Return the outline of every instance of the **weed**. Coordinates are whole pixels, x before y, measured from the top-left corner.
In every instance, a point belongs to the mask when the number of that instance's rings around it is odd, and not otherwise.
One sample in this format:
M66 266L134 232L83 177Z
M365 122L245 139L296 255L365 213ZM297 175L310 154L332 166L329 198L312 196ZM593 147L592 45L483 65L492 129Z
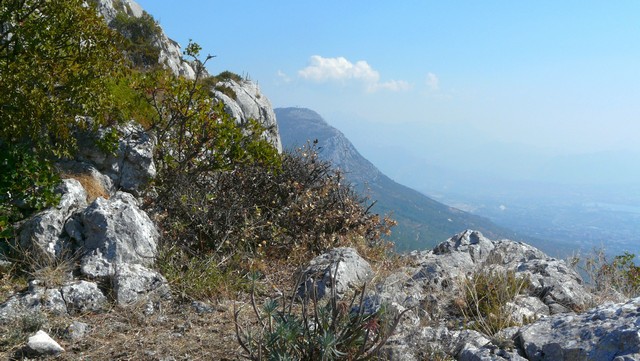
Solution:
M391 315L385 304L374 311L366 310L364 303L365 287L354 294L350 302L339 300L334 289L329 300L320 303L312 287L313 298L294 306L295 295L292 293L290 303L267 298L260 309L255 299L255 287L252 287L251 303L258 325L248 329L241 327L239 319L240 310L235 309L236 334L238 342L246 354L244 356L252 360L361 360L377 358L380 349L393 333L400 319L407 310L395 316ZM253 286L257 278L254 275L252 279Z
M617 255L610 259L602 249L598 250L596 249L590 255L584 256L577 255L570 258L569 263L579 272L586 276L586 280L591 286L598 299L597 303L601 303L607 301L619 301L623 298L630 298L640 296L640 268L635 263L635 254L626 252L621 255Z
M522 321L514 319L508 304L514 301L516 297L529 287L530 283L527 278L517 277L513 271L482 270L463 280L462 285L465 299L460 299L456 304L462 313L467 327L483 333L489 336L493 336L499 331L505 328L517 325Z

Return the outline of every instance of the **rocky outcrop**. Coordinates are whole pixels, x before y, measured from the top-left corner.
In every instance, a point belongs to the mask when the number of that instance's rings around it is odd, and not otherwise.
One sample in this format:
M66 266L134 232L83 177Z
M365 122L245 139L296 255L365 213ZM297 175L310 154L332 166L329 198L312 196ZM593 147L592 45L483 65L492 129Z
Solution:
M605 361L640 360L640 298L634 298L625 303L603 305L580 314L563 314L541 319L534 323L521 328L516 339L527 360L544 361L548 360L585 361Z
M175 74L181 76L191 79L195 78L195 72L192 66L187 62L182 59L182 53L179 44L171 39L161 30L160 35L155 40L155 44L160 50L160 55L157 63L163 64ZM144 16L144 11L141 6L132 0L96 0L97 9L108 25L114 20L119 12L123 12L130 16L138 18Z
M157 240L159 236L154 224L144 211L139 208L137 200L129 193L119 192L108 200L99 197L81 213L82 233L83 239L76 239L84 253L81 262L81 273L93 278L114 276L119 266L126 264L137 264L149 266L154 263L157 252Z
M504 306L510 313L509 318L518 323L546 318L553 314L585 310L592 304L592 297L579 275L563 261L549 257L535 248L523 243L506 240L495 241L486 238L479 232L470 230L461 233L439 244L432 251L414 252L407 256L408 266L398 270L379 282L369 298L371 304L387 303L400 311L409 308L413 310L400 326L389 347L394 360L420 359L419 349L438 350L462 360L517 360L523 357L512 339L519 328L499 332L510 332L508 336L500 337L478 334L485 339L476 338L469 342L470 334L465 334L464 341L460 341L461 331L456 328L449 328L451 324L461 324L460 303L464 301L465 288L464 282L474 275L483 272L501 274L512 272L516 278L528 280L529 288Z
M112 128L99 129L97 137L80 137L79 142L79 148L76 158L76 162L68 162L61 164L62 168L75 172L93 173L95 178L111 196L117 190L122 190L138 196L140 191L156 174L156 168L153 159L153 155L156 142L155 138L143 129L141 125L132 121ZM117 146L113 151L102 149L99 145L102 139L116 136L118 140ZM106 175L110 180L103 180ZM96 171L100 174L104 176L96 175Z
M218 83L215 87L223 87L231 90L230 93L235 94L235 98L233 99L224 93L214 88L214 95L224 103L226 112L236 119L237 122L241 124L246 122L250 119L257 121L266 129L264 137L277 148L278 152L282 152L282 144L279 133L278 124L276 120L276 116L269 100L260 90L256 83L246 80L237 81L233 80L227 80Z
M78 159L59 164L63 170L81 178L85 184L98 184L106 189L87 206L88 193L81 182L75 179L64 179L58 190L61 195L60 205L35 215L24 223L20 232L20 244L26 250L37 252L30 254L43 266L56 263L68 265L69 270L54 281L40 280L38 271L33 273L35 278L26 292L15 294L0 305L0 322L38 312L49 312L61 315L104 311L109 304L105 291L120 305L167 297L170 292L166 278L150 269L155 260L159 235L155 225L142 209L134 195L117 189L124 189L137 194L155 174L155 167L153 163L153 139L137 125L127 124L115 129L121 137L116 153L106 152L99 147L95 139L81 139ZM74 279L72 275L80 275L84 279Z
M330 297L335 291L336 297L341 298L349 291L362 286L373 277L373 272L371 267L368 262L359 255L356 250L352 248L343 247L334 249L313 259L307 267L302 273L298 293L299 297L307 299L315 297L319 299L326 297Z
M108 305L107 299L96 283L85 281L70 281L61 287L50 288L43 286L38 280L34 280L29 283L29 287L28 291L11 297L0 305L0 322L3 322L19 318L25 315L32 315L45 312L60 315L73 315L81 313L94 312L102 312Z
M66 222L77 209L86 206L86 201L87 193L80 183L74 179L65 179L62 183L55 191L61 196L58 206L43 211L30 218L23 226L20 233L20 246L25 250L31 251L33 257L46 259L47 258L55 259L63 256L63 251L69 247L64 245L67 240L62 233Z
M421 306L429 308L431 314L440 315L448 315L448 307L462 292L460 286L461 280L482 270L500 272L513 271L517 277L524 277L530 280L532 287L528 292L530 296L540 299L549 308L548 312L554 313L561 309L555 305L562 305L564 311L586 309L591 303L591 297L580 276L563 261L549 257L535 248L523 243L506 240L493 241L486 238L478 231L465 231L436 246L432 251L414 252L407 257L412 265L390 275L377 286L378 297L409 307ZM438 295L438 299L433 299L432 295Z

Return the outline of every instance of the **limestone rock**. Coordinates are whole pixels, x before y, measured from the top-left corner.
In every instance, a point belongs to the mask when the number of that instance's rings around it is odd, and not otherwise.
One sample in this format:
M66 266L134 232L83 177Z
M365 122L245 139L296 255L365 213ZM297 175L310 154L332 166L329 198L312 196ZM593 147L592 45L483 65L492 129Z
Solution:
M96 145L96 139L88 136L79 138L79 150L76 157L77 161L92 164L99 171L112 179L112 188L124 190L137 196L141 190L156 174L156 168L153 159L153 155L156 142L154 137L145 131L142 126L132 121L122 125L117 126L115 130L118 136L119 142L114 154L105 151ZM114 130L110 128L98 130L98 139L106 137Z
M192 66L187 62L182 59L182 53L179 44L171 39L162 31L159 36L155 41L155 45L160 49L160 55L157 63L164 65L178 76L182 76L191 79L195 79L195 72ZM120 10L128 15L134 17L139 18L143 16L144 12L143 8L133 0L123 0L119 1L111 0L97 0L97 9L100 15L104 18L106 23L110 25Z
M113 282L114 286L113 289L117 303L120 305L126 305L151 298L166 298L170 296L170 290L167 281L162 275L139 264L125 264L117 267Z
M136 199L128 193L118 192L115 196L108 200L101 198L96 199L91 205L84 210L81 217L84 228L84 243L83 248L87 254L81 259L81 271L86 275L92 277L104 277L114 275L116 271L115 267L124 264L137 264L149 266L154 262L157 251L157 240L159 236L154 224L145 212L139 209Z
M516 276L529 279L531 286L525 292L506 305L510 311L510 317L517 321L529 321L540 319L557 312L586 309L592 300L579 275L563 261L549 257L535 248L523 243L506 240L493 241L486 238L480 232L468 230L452 237L430 251L414 252L406 256L406 266L394 272L376 284L375 290L368 298L369 302L379 304L384 303L412 309L399 328L400 332L395 339L395 350L404 350L403 358L407 358L407 351L413 348L407 345L427 344L432 349L444 348L449 355L463 356L468 360L501 359L517 360L520 355L492 343L482 346L474 345L457 349L442 347L442 343L456 345L456 331L441 332L437 340L431 338L429 328L420 328L425 321L438 325L447 324L459 318L459 309L456 305L464 293L463 280L478 272L514 272Z
M79 281L63 286L60 290L67 307L68 313L77 313L96 312L104 310L107 303L107 299L94 282L83 281Z
M73 341L77 341L85 337L89 332L91 328L88 324L78 321L73 321L67 328L65 332L65 336L69 339Z
M55 259L63 255L65 248L63 233L65 222L71 216L73 212L82 207L86 206L86 191L78 181L74 179L64 179L61 184L55 191L62 195L58 206L47 209L35 215L26 222L21 229L20 234L20 244L23 249L35 252L34 256Z
M41 356L56 355L61 353L65 351L62 347L45 332L40 329L35 335L29 337L25 352L29 355L34 356Z
M220 91L214 90L215 97L221 100L225 105L225 111L233 117L241 124L246 122L250 119L256 120L266 129L264 137L276 147L279 153L283 150L275 114L269 99L261 92L257 84L253 82L244 80L239 82L232 80L228 80L223 82L218 83L217 86L223 86L231 89L236 95L236 99L232 99Z
M546 360L587 361L616 360L640 360L640 333L638 329L640 322L640 298L634 298L625 303L613 304L607 304L580 314L562 314L541 319L534 323L521 328L518 342L526 355L527 359L539 361Z
M309 298L313 297L312 291L315 287L316 296L319 300L326 296L330 296L334 290L337 296L341 297L351 289L362 286L366 282L373 276L373 272L369 263L360 256L353 248L341 247L332 250L313 259L307 268L303 271L301 283L298 290L298 296L305 298Z

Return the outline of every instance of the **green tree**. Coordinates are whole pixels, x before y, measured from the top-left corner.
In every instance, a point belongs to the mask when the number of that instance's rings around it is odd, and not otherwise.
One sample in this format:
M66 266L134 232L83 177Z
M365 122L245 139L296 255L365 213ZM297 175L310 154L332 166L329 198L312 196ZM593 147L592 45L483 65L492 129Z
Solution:
M42 0L3 0L0 4L0 80L4 91L0 93L0 142L11 144L25 144L33 147L34 151L47 157L68 155L75 144L72 134L76 129L101 124L107 120L106 111L111 100L105 87L106 81L118 72L122 56L116 45L117 39L92 7L85 6L83 0L52 1ZM90 122L87 118L77 118L83 115L90 115L95 123Z
M56 181L52 165L55 160L70 155L76 145L75 134L81 130L91 130L107 123L109 110L113 108L107 82L122 70L122 54L115 45L119 38L109 29L93 7L87 6L83 0L52 1L48 0L1 0L0 5L0 83L3 87L0 96L0 234L6 235L12 222L55 202L53 187Z

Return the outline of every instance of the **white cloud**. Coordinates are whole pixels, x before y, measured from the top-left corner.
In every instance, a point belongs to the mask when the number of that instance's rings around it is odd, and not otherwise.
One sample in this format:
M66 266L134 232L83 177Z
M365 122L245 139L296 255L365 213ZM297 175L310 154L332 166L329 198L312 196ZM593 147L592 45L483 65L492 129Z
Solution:
M283 71L279 70L277 72L277 76L285 83L290 83L292 79L285 73Z
M392 80L387 82L381 83L376 83L373 89L369 89L369 91L375 91L379 89L389 90L394 92L405 91L410 89L410 85L408 82L401 80Z
M354 80L365 84L367 91L373 92L381 89L392 91L401 91L409 89L409 84L405 81L393 80L380 83L380 76L379 72L375 70L365 61L359 61L353 63L343 57L327 58L317 55L310 57L309 65L305 68L297 72L301 78L313 81L320 82L334 81L344 83Z
M436 74L429 72L427 75L426 83L428 87L431 91L435 91L439 90L439 79L436 75Z

